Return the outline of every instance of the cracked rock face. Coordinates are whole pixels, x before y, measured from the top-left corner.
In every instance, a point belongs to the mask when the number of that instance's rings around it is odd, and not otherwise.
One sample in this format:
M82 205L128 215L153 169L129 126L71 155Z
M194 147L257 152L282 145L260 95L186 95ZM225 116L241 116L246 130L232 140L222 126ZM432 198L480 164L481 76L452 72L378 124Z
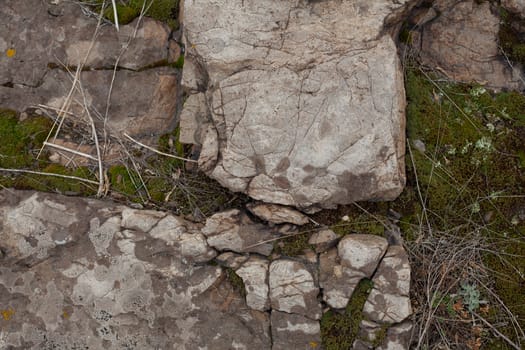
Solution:
M401 246L390 246L379 266L374 276L373 281L374 286L363 308L363 314L373 321L381 323L399 323L406 319L412 312L409 295L410 287L410 267L407 254Z
M345 236L339 243L338 247L320 255L320 285L323 289L323 300L330 306L337 309L341 309L346 307L353 292L362 278L371 278L386 251L388 247L388 243L386 239L382 237L370 235L353 234Z
M77 87L73 92L69 112L82 121L89 121L85 109L89 110L98 127L102 128L102 123L97 116L104 116L108 107L108 118L104 125L111 132L125 132L134 137L160 135L169 127L173 127L177 107L178 75L176 68L160 67L176 60L180 52L175 42L170 39L170 30L166 25L148 18L121 26L119 33L111 25L103 25L99 28L97 38L92 42L98 19L86 16L79 5L69 1L56 1L54 6L51 1L29 0L25 1L5 0L0 8L0 17L5 19L0 30L0 51L4 55L0 61L0 106L22 112L34 110L38 106L51 114L62 108L71 89L76 68L84 63L84 69L78 76L83 92ZM6 50L12 50L13 56L5 57ZM117 61L119 69L113 69Z
M272 309L305 316L311 319L318 320L321 316L321 307L317 299L319 293L319 289L314 280L312 275L305 265L299 262L284 259L274 261L270 264L269 273L270 300Z
M0 194L0 348L16 349L109 348L152 349L176 347L182 349L313 349L321 346L320 320L322 316L321 298L332 308L344 308L361 278L371 278L373 285L364 307L359 337L352 349L367 349L377 342L378 332L387 331L380 349L407 349L412 325L407 318L411 312L409 297L410 271L406 253L402 247L388 244L383 237L354 234L343 237L337 246L317 256L314 252L293 258L265 257L258 251L241 255L230 250L237 246L238 232L259 232L263 225L254 223L237 209L215 214L204 224L193 223L169 213L150 210L137 210L103 201L4 189ZM222 265L232 269L244 281L245 299L240 295L238 282L223 271Z
M150 211L140 211L99 201L28 192L1 190L0 195L0 249L2 253L0 268L0 307L3 315L0 319L0 349L157 349L161 348L196 349L208 348L217 349L270 349L271 345L268 314L249 309L236 291L225 281L221 267L201 264L215 257L215 252L211 249L193 224L165 213Z
M384 33L384 23L395 21L397 15L410 5L412 1L363 1L247 0L240 2L220 0L185 0L184 5L184 39L187 50L182 82L190 94L181 116L182 139L202 145L200 165L208 174L233 191L244 192L258 200L304 208L312 206L328 207L360 200L387 200L395 198L404 187L404 87L395 45L390 36Z

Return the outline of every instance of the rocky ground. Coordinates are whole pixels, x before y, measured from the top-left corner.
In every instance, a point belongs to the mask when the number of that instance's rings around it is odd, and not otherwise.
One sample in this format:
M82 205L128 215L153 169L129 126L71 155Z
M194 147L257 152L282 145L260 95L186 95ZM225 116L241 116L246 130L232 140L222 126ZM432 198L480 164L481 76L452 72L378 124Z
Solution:
M151 3L135 0L117 2L118 31L112 6L101 1L4 1L0 10L7 23L0 30L0 138L0 273L0 348L13 349L427 349L520 349L524 342L525 222L525 109L524 83L525 3L521 1L300 1L157 0Z

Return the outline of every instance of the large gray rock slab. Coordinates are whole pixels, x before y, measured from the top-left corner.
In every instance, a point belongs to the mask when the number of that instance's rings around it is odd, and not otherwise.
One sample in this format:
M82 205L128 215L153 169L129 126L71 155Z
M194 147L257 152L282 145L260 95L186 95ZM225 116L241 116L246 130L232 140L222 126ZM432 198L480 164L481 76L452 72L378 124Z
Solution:
M3 56L0 62L0 107L21 111L41 109L53 116L62 108L72 86L76 67L83 66L83 71L78 77L68 111L74 115L73 122L86 126L86 131L91 132L87 109L97 124L97 128L111 134L127 133L136 137L158 135L175 126L179 77L177 69L166 66L176 60L180 52L176 44L170 37L170 30L167 25L148 18L139 19L121 27L118 33L113 26L106 24L97 29L97 18L85 14L78 3L67 1L49 1L29 0L25 1L5 0L0 8L0 16L3 20L0 30L0 50ZM8 49L11 54L7 57Z
M513 68L508 64L500 52L498 35L500 23L500 18L491 7L491 2L479 2L474 0L458 1L448 1L440 0L433 4L439 11L439 16L424 26L422 32L422 37L420 41L422 62L427 65L438 68L450 78L460 81L469 82L475 81L492 88L521 89L525 88L523 71L517 66Z
M250 0L236 2L221 0L187 0L183 2L184 16L184 39L187 50L183 82L190 96L180 118L184 140L190 140L202 147L200 165L208 174L233 191L244 192L256 199L267 202L302 207L318 206L328 207L360 200L387 200L395 198L404 187L404 114L405 102L403 80L395 44L385 30L385 23L394 23L413 1L348 1Z
M184 235L204 236L194 231L192 224L168 214L150 211L141 212L106 202L30 192L2 190L0 196L0 303L6 312L0 320L1 333L0 348L13 349L155 349L164 348L191 349L271 349L269 314L248 309L242 298L225 279L221 267L203 264L205 255L209 260L213 255L202 254L202 241L196 240L195 249L183 249Z

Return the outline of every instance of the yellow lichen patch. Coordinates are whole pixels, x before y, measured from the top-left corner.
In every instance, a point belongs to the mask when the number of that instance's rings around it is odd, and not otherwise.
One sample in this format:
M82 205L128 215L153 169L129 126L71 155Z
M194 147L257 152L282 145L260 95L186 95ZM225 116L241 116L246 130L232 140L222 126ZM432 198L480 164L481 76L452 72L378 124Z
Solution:
M319 344L315 341L310 341L309 344L310 347L314 349L318 347Z
M0 312L2 316L5 321L9 321L15 313L15 311L11 308L3 310L0 311Z
M68 314L66 310L63 310L62 317L64 319L69 319L70 315Z
M16 52L17 51L13 48L9 48L6 52L7 57L10 58L15 56Z

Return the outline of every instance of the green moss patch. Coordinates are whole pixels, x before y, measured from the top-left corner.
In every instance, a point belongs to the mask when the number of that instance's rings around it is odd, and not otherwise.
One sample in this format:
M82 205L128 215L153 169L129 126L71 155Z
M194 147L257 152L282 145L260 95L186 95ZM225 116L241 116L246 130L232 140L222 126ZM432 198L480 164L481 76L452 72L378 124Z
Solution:
M323 314L322 318L320 322L323 345L326 350L344 350L351 349L354 341L358 339L359 325L363 319L363 315L362 311L369 294L373 286L373 282L367 279L362 279L356 288L347 306L343 312L339 312L331 310Z
M128 24L140 15L141 11L144 11L144 15L168 24L171 29L176 29L179 25L178 21L179 5L179 0L128 0L126 1L119 1L116 3L117 13L119 24ZM106 6L104 10L104 17L113 23L115 22L113 5L108 1L106 1ZM84 1L85 5L93 6L96 11L100 11L104 1L100 0L95 1Z
M36 174L4 171L0 171L0 186L22 189L33 189L43 191L50 191L68 194L80 194L89 195L97 192L94 186L77 180L48 175L44 173L72 176L89 179L93 177L87 168L69 169L57 164L53 164L46 160L48 155L44 152L39 159L35 158L52 127L52 122L43 116L31 115L22 120L17 112L4 109L0 109L0 153L0 168L7 169L19 169L40 172L45 174Z

